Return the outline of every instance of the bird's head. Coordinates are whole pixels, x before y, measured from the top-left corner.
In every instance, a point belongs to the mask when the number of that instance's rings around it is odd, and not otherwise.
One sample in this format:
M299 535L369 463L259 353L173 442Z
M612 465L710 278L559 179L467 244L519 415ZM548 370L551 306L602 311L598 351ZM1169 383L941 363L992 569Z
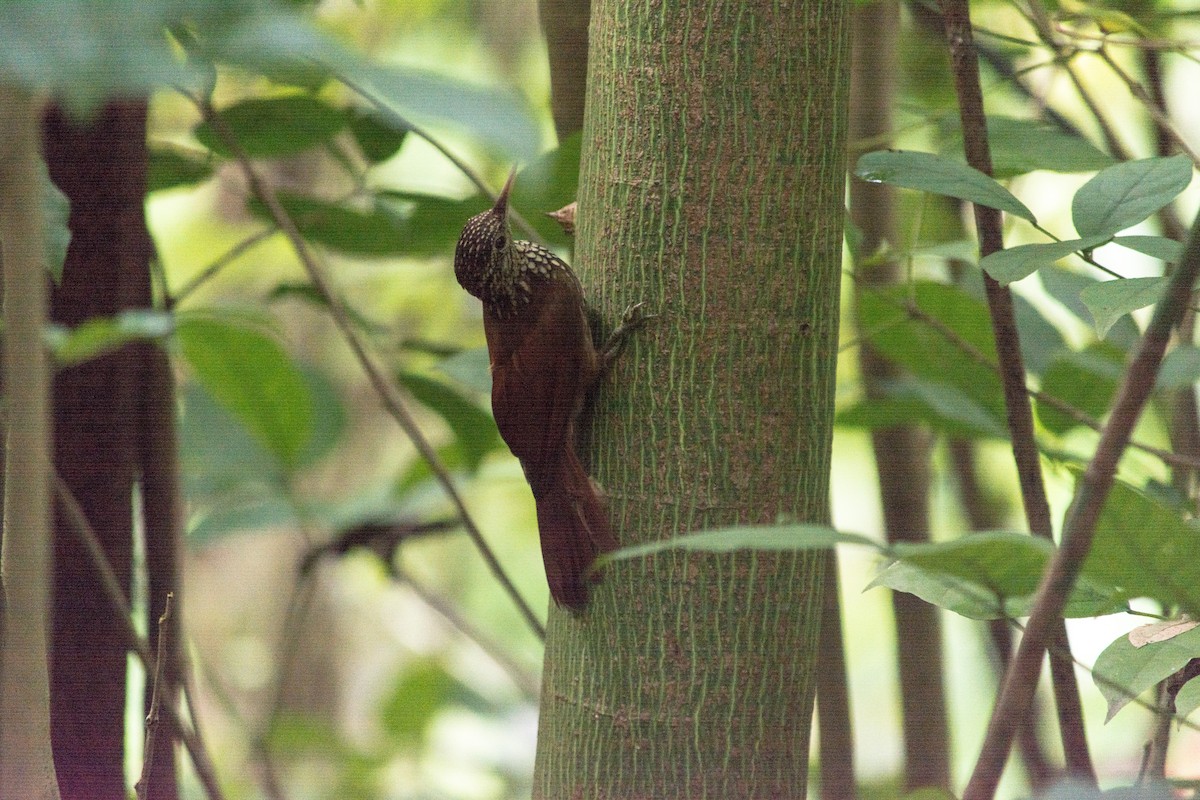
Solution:
M511 272L512 263L516 253L507 216L509 195L515 180L516 172L514 168L492 208L469 219L461 234L456 247L454 264L457 281L471 294L484 299L489 290L494 290L497 283L506 274Z

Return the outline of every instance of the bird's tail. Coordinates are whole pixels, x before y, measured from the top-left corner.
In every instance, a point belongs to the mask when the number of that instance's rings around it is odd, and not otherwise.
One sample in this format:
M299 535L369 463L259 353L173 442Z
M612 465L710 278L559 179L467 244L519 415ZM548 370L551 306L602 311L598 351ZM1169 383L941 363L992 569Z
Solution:
M533 487L544 566L552 597L558 605L580 610L587 604L587 588L584 577L585 572L597 556L616 549L617 543L599 492L584 470L572 448L568 448L556 472L555 479Z

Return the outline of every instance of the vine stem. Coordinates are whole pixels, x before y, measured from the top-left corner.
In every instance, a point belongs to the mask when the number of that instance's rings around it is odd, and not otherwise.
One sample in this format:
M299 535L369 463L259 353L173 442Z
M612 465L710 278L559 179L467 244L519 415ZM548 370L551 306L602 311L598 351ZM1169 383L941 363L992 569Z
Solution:
M1011 292L984 273L983 279L995 338L1013 453L1027 522L1032 534L1049 540L1053 538L1053 526L1042 474ZM967 164L988 175L993 174L977 57L974 48L967 0L942 0L943 16L958 100ZM1096 779L1085 733L1080 697L1064 621L1059 615L1047 620L1044 643L1051 645L1050 666L1061 740L1069 774L1095 785ZM1001 211L976 204L974 208L982 258L1003 249ZM1017 727L1029 706L1025 704L1016 715L999 763L991 765L997 782ZM1035 654L1038 666L1046 645ZM1037 684L1035 671L1030 691ZM975 767L978 775L983 758Z
M273 189L261 178L248 155L224 122L205 99L188 94L190 99L232 152L252 194L265 206L274 223L289 241L314 287L326 302L332 318L386 409L412 442L449 498L470 538L491 572L539 640L545 640L544 627L504 570L470 514L448 471L404 404L396 388L384 375L356 331L349 313L329 282L323 268L318 262Z

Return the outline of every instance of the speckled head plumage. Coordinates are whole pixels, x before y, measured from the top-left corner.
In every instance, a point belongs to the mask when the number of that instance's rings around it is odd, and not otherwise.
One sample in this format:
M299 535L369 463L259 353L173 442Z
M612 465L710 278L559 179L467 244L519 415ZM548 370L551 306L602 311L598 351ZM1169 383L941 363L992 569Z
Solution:
M507 219L509 195L515 180L516 172L514 168L492 208L469 219L461 234L456 247L454 262L456 278L463 288L486 303L515 301L515 285L520 277L519 258Z

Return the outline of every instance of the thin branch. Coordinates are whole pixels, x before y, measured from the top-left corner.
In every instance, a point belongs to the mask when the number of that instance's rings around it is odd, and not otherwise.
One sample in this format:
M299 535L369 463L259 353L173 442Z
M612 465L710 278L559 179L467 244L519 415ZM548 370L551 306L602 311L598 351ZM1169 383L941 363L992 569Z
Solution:
M406 586L428 607L436 612L465 638L472 642L484 652L496 665L502 669L527 701L536 702L539 690L538 680L506 653L497 641L487 635L456 610L453 605L415 579L412 575L393 565L389 568L393 578Z
M146 719L146 732L143 752L144 756L141 776L135 786L135 792L139 800L147 800L149 785L153 771L157 737L161 720L162 695L169 680L165 674L170 646L169 642L170 622L174 597L173 592L168 592L165 599L164 609L158 621L158 638L154 672L152 678L151 702ZM174 703L174 698L170 698L167 702Z
M1134 426L1152 390L1173 329L1186 313L1194 283L1200 273L1200 214L1194 221L1181 262L1171 277L1166 294L1157 307L1119 389L1113 407L1091 463L1084 474L1065 521L1061 546L1054 554L1040 584L1026 630L995 707L980 756L964 795L964 800L991 800L1016 729L1034 694L1042 652L1090 550L1101 511L1114 481L1117 464L1129 440Z
M387 117L431 145L470 181L482 193L494 202L498 196L468 164L453 153L445 144L422 128L400 114L367 88L344 74L336 74L337 79L373 106L381 114ZM509 218L536 243L544 243L538 231L514 209L509 206Z
M1177 148L1191 159L1195 165L1200 166L1200 158L1182 136L1174 123L1152 98L1144 86L1125 71L1110 54L1106 48L1102 46L1097 53L1117 76L1125 83L1132 96L1139 101L1161 130L1170 136Z
M278 232L278 228L272 226L263 229L242 240L218 257L189 281L177 292L173 294L166 290L164 281L164 293L166 297L166 308L171 309L181 302L235 260L246 253Z
M1012 447L1026 518L1032 534L1049 540L1053 538L1053 526L1042 474L1012 298L1010 290L985 274L983 279L995 338ZM977 59L974 49L967 0L944 0L943 13L960 114L967 163L987 175L993 174ZM1077 681L1071 661L1051 653L1050 668L1062 743L1069 773L1095 786L1096 780L1085 733ZM1003 249L1001 213L997 210L974 204L981 258ZM1057 618L1047 628L1048 641L1063 652L1070 653L1064 620Z
M314 287L327 304L331 316L388 412L406 434L428 466L454 507L469 536L495 578L517 607L521 615L538 638L544 640L544 627L505 572L471 516L448 471L406 407L398 391L375 362L359 335L346 308L327 279L325 269L320 265L272 187L262 180L247 154L209 103L203 98L187 95L196 105L205 120L211 124L234 155L252 194L264 205L275 224L288 239Z

